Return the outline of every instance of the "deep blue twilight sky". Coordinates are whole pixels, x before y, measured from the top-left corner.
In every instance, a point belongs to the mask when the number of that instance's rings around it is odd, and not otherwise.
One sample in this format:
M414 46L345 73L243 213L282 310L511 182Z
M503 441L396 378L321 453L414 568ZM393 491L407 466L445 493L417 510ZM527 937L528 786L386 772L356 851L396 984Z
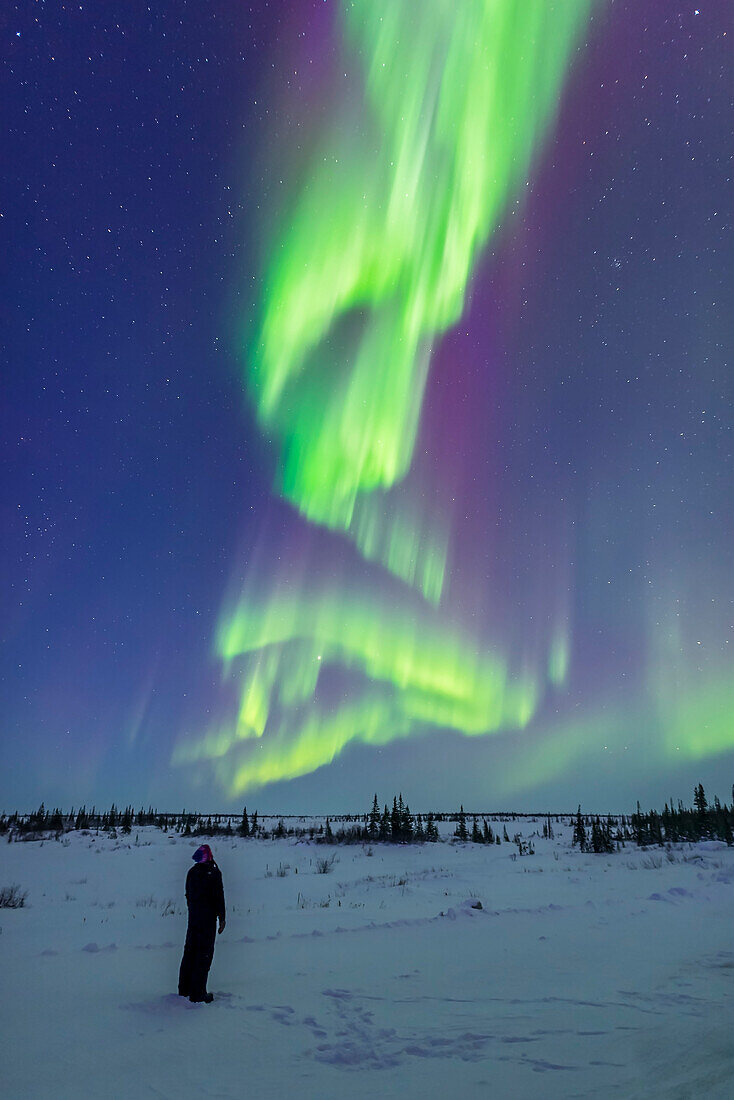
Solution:
M413 808L622 809L690 795L695 782L729 802L734 781L734 622L732 408L731 6L723 1L621 0L578 5L578 26L543 114L543 79L523 49L510 53L428 9L411 45L343 17L339 0L71 3L25 0L0 11L2 363L0 526L0 809L134 802L172 809L340 812L403 792ZM493 222L479 215L457 313L447 320L429 305L404 389L398 371L416 299L432 302L428 253L446 247L450 210L466 215L465 184L495 153L500 129L517 167ZM484 125L481 74L494 64L529 94L508 126L500 115L466 154L463 124ZM394 419L406 465L373 490L370 451L387 467L385 433ZM398 179L405 210L392 229L379 196ZM352 176L323 164L370 164L358 203L350 207ZM501 0L523 42L523 2ZM541 53L562 53L552 16ZM451 50L462 51L466 85L450 71ZM351 401L365 347L368 385ZM425 89L418 86L419 50L431 57ZM442 95L456 112L440 138ZM381 101L379 79L407 70ZM388 152L399 131L407 168ZM298 253L300 210L311 247ZM471 0L478 19L494 0Z

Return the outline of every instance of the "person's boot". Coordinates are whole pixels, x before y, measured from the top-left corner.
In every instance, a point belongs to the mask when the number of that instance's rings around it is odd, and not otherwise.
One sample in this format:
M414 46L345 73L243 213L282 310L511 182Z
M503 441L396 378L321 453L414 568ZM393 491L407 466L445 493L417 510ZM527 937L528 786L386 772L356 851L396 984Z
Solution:
M212 1003L214 998L212 993L208 992L202 996L198 996L190 995L189 1000L194 1003Z

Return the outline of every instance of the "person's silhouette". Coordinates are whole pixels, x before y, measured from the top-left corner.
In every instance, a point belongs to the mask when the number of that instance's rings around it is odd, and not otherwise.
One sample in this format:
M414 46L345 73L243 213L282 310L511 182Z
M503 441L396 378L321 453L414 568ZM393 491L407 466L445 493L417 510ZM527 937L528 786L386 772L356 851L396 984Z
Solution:
M222 875L214 859L209 845L203 843L192 856L196 864L188 871L186 882L186 897L188 909L188 922L186 938L180 969L178 991L180 996L188 996L190 1001L211 1003L213 995L206 990L207 977L213 958L217 919L219 923L218 932L222 932L225 926L225 906Z

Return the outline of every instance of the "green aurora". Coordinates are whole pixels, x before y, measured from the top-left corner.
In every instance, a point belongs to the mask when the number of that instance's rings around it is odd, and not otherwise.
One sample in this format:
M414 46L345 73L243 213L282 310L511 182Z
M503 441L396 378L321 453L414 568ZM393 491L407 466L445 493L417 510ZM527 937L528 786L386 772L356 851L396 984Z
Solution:
M330 528L345 550L375 564L363 589L341 568L328 584L316 585L307 572L294 580L274 564L270 576L251 577L222 618L215 651L240 693L236 718L177 748L174 763L209 760L222 786L232 795L312 771L329 762L351 741L375 745L438 728L476 737L527 725L548 685L560 686L567 675L570 643L566 620L551 622L532 660L509 658L479 630L468 629L445 591L450 562L450 516L436 494L414 492L409 475L432 350L438 337L461 318L472 268L512 202L521 200L534 157L554 120L565 75L591 9L591 0L429 0L416 20L413 0L350 0L341 6L345 56L360 78L349 102L336 107L314 148L309 168L268 245L260 326L246 355L247 383L263 434L275 441L280 455L277 490L308 522ZM348 688L331 697L322 682L335 674L347 678Z
M375 745L437 726L459 730L470 737L526 724L535 710L539 686L531 671L511 673L502 657L482 652L468 638L450 630L429 605L396 608L371 598L357 598L337 585L332 592L309 593L308 584L294 595L272 595L265 602L254 596L244 599L220 630L217 648L229 668L239 680L238 660L246 658L238 718L200 743L181 746L175 758L178 764L208 757L221 762L220 776L234 792L303 774L331 761L353 739ZM330 667L352 672L349 697L323 707L315 697L320 676ZM255 738L255 750L233 765L230 751Z
M586 24L591 0L511 0L430 0L417 20L410 0L351 0L342 7L346 51L354 68L363 65L361 93L340 109L315 150L307 177L269 246L261 324L247 361L247 379L263 432L280 446L279 489L309 520L350 531L366 554L371 542L393 543L379 528L379 508L354 512L358 497L395 486L410 468L432 347L437 337L460 319L473 265L511 202L522 194L532 159L554 117L572 50ZM408 580L410 571L381 550L382 563Z

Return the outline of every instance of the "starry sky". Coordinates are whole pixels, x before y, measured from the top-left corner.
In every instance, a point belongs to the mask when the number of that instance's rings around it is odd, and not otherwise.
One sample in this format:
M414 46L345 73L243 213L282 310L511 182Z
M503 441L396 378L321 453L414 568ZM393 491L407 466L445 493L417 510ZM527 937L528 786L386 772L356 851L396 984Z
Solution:
M0 12L4 155L0 161L0 245L3 269L0 686L0 808L124 802L174 809L338 812L361 809L402 789L413 808L620 810L690 795L695 782L730 802L734 777L734 530L732 448L731 19L725 0L683 5L666 0L468 0L465 8L430 0L419 26L401 0L86 4L25 0Z

